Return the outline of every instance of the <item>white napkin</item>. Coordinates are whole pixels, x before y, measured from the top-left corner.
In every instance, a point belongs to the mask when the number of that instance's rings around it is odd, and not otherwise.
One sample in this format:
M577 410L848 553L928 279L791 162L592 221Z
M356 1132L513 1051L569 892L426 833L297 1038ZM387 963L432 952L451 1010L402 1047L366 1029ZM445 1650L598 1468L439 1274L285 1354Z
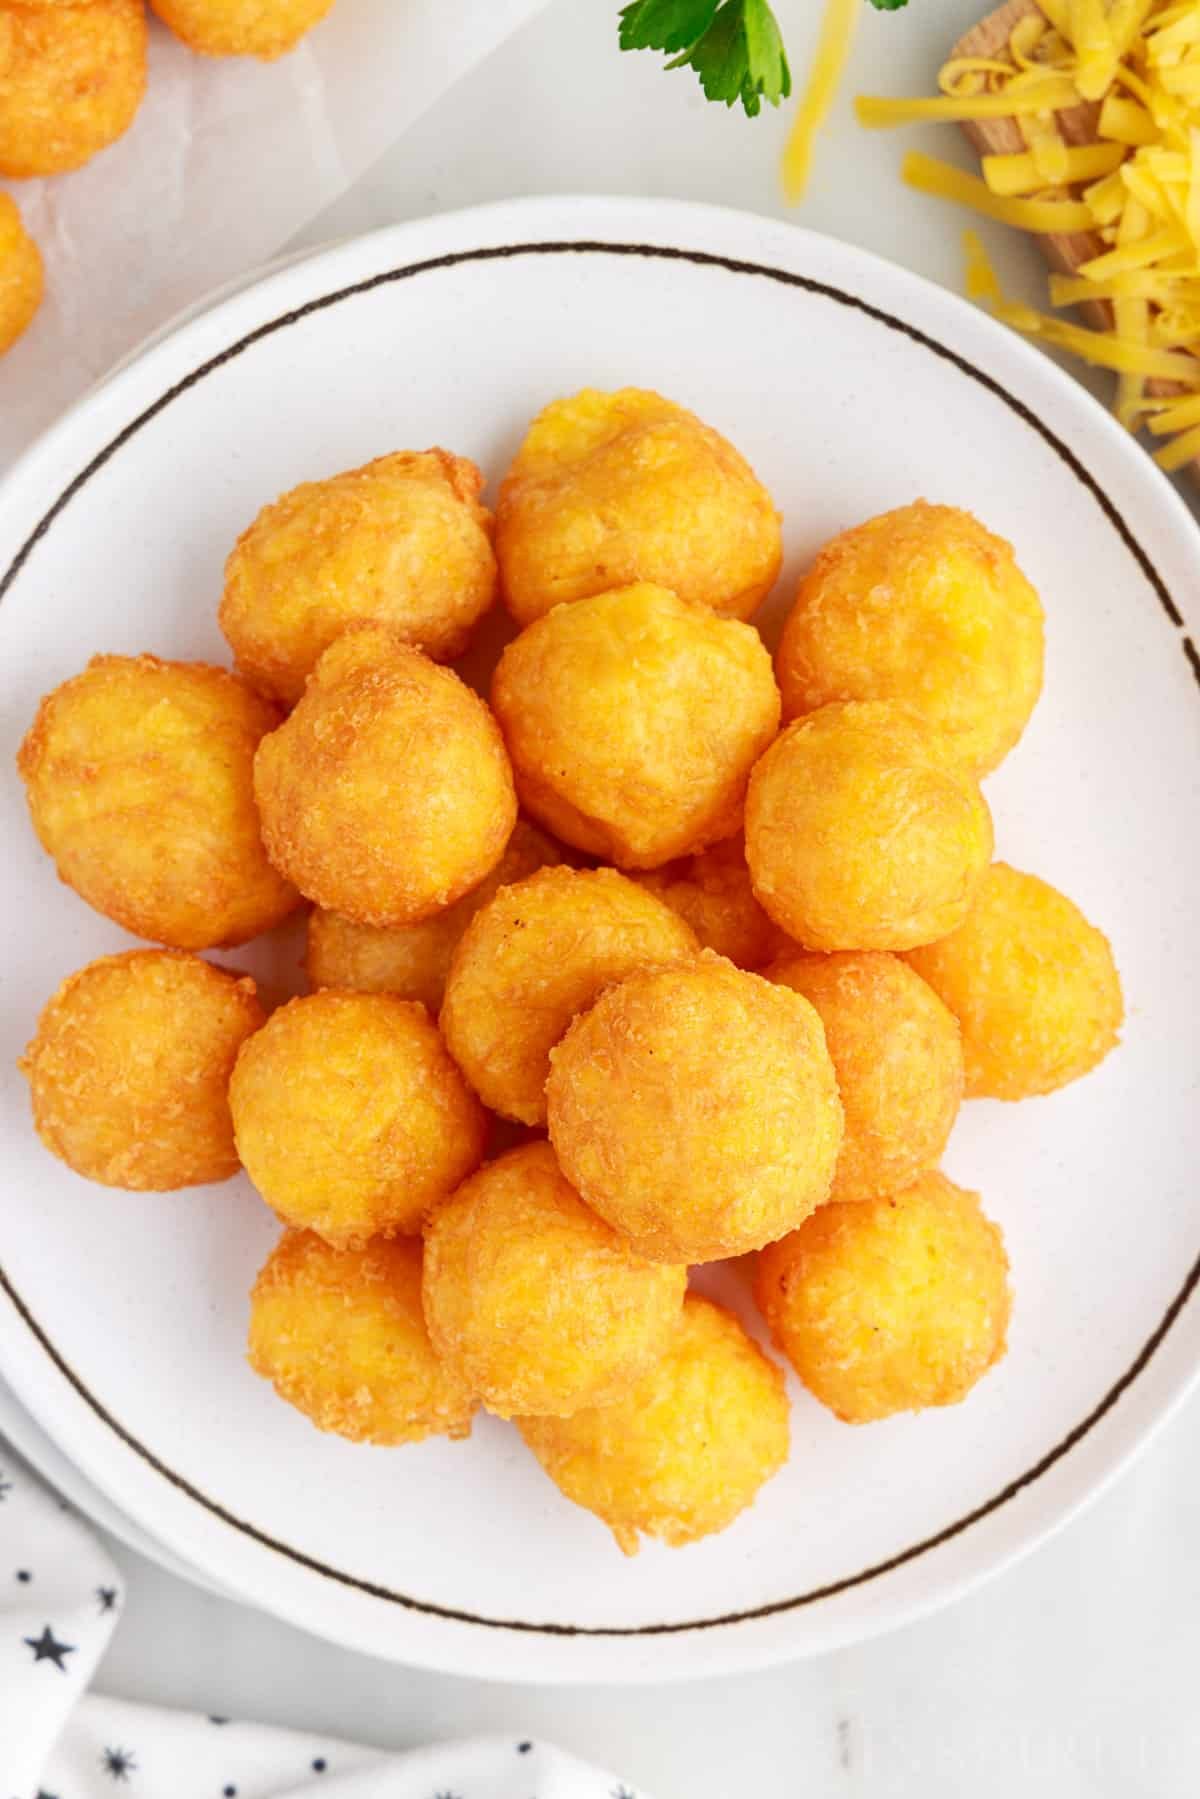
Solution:
M293 54L275 63L197 57L155 23L152 30L149 87L141 112L127 135L77 173L49 180L6 183L41 248L47 267L47 296L33 326L0 365L0 468L115 361L157 326L206 292L266 260L344 191L464 74L545 4L547 0L338 0L333 11Z
M6 1451L0 1464L0 1794L8 1799L165 1799L589 1799L639 1799L633 1788L548 1746L517 1735L450 1744L398 1756L235 1720L159 1710L92 1695L85 1691L122 1610L122 1579L87 1527Z

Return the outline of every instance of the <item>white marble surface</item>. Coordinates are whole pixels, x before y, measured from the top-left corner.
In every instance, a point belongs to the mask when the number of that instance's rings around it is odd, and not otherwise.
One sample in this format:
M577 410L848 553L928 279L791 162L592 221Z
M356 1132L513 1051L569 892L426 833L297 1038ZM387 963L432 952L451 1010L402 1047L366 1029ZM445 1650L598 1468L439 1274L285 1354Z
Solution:
M1013 1571L946 1613L887 1639L765 1674L688 1687L542 1691L461 1681L369 1662L187 1586L117 1547L129 1581L127 1612L99 1682L108 1693L321 1729L389 1748L494 1728L537 1733L616 1768L660 1799L743 1799L840 1793L906 1799L1110 1796L1185 1799L1200 1782L1200 1716L1195 1699L1200 1643L1200 1404L1190 1404L1125 1479L1081 1520ZM786 120L769 116L752 125L703 103L687 75L661 76L652 58L615 54L615 0L557 0L408 133L382 163L298 241L311 244L401 218L507 196L553 190L676 195L785 215L775 171ZM864 134L853 125L846 93L819 155L811 196L795 216L958 286L960 219L897 185L901 138ZM971 0L912 0L907 14L864 16L851 86L904 92L929 83L941 51L978 13ZM1013 290L1037 293L1036 255L996 228L985 233ZM800 72L815 32L818 0L775 0ZM952 133L907 135L955 155Z

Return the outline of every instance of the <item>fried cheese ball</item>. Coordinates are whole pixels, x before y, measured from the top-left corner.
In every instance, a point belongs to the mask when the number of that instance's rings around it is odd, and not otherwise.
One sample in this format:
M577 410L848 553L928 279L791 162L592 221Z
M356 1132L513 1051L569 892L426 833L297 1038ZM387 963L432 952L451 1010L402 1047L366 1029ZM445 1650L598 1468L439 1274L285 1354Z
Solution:
M1043 610L1038 596L1017 565L1012 547L963 510L919 502L882 515L839 535L823 548L802 581L779 646L777 672L788 721L839 700L884 700L902 704L945 735L961 765L979 777L994 769L1019 740L1041 691L1044 647Z
M780 519L766 490L734 447L690 412L653 392L631 388L608 393L590 389L551 404L534 420L501 487L497 504L497 547L505 605L522 626L557 606L630 583L652 582L723 615L743 619L754 613L778 576L782 558Z
M998 862L989 867L964 923L940 941L911 952L907 959L960 1021L964 1049L967 1096L1014 1100L1050 1093L1091 1071L1117 1044L1124 1011L1120 980L1108 940L1066 896L1039 878Z
M300 485L265 507L241 537L228 560L219 618L240 672L259 689L289 706L297 702L316 660L348 624L383 622L436 661L451 661L465 650L474 626L494 600L496 573L490 538L491 518L479 501L484 477L473 463L440 450L394 453L332 478Z
M456 676L399 640L386 626L370 625L347 630L323 653L295 710L261 745L254 762L254 784L267 852L275 866L316 904L361 924L412 925L448 906L475 887L500 860L516 821L512 774L498 728L485 703Z
M802 996L705 952L692 965L638 972L607 991L575 1022L553 1053L547 1090L549 1134L564 1173L587 1202L649 1259L697 1263L743 1254L787 1233L827 1198L842 1138L842 1113L834 1071L818 1014Z
M146 83L147 31L143 0L92 0L86 5L13 6L0 9L0 174L16 178L46 176L77 169L124 134L139 109Z
M176 36L198 53L215 56L252 56L271 61L293 49L306 33L330 11L334 0L150 0L154 11Z
M655 586L639 585L591 596L539 618L505 649L493 678L492 701L513 763L518 792L527 810L562 841L623 867L654 867L738 832L749 771L779 727L779 699L768 654L755 628L717 615Z
M100 913L139 936L189 950L241 944L278 924L299 902L299 895L267 859L253 793L253 760L259 741L279 723L278 710L235 676L220 667L102 654L44 698L17 757L34 828L62 880Z
M569 1418L529 1417L517 1421L526 1444L564 1496L602 1519L626 1555L638 1553L640 1534L677 1548L727 1528L754 1500L762 1486L786 1463L789 1446L788 1400L781 1371L757 1348L732 1313L691 1292L668 1350L621 1399L609 1405L578 1411Z
M765 1250L759 1259L755 1294L776 1342L812 1394L846 1423L865 1423L903 1412L957 1403L1004 1354L1011 1305L1007 1258L1000 1229L985 1217L977 1195L959 1188L938 1172L929 1170L904 1190L887 1197L823 1206L795 1233Z
M317 1427L357 1442L396 1446L438 1435L459 1439L469 1436L475 1400L453 1371L439 1360L429 1340L421 1305L422 1250L419 1242L375 1240L357 1249L336 1249L311 1232L287 1230L262 1268L252 1291L248 1349L250 1365Z
M229 1090L236 1140L246 1170L260 1194L285 1223L316 1232L335 1247L354 1246L375 1235L416 1234L428 1209L448 1195L481 1162L487 1134L486 1115L452 1061L424 1006L385 995L324 992L292 1000L278 1010L238 1056Z
M29 1082L35 1127L45 1146L81 1176L108 1186L141 1191L166 1191L228 1179L240 1166L226 1090L239 1049L266 1021L253 981L216 968L190 954L164 950L135 950L97 959L66 979L43 1011L35 1035L19 1065Z
M794 954L767 967L767 976L803 995L819 1013L837 1078L844 1114L844 1135L830 1196L833 1201L852 1201L890 1194L908 1185L920 1172L937 1164L945 1148L963 1096L963 1052L957 1021L931 988L899 958L879 951L822 955Z
M313 909L308 922L306 970L311 987L388 992L424 1003L433 1013L441 1006L452 956L470 920L502 887L525 878L540 868L562 863L562 852L549 838L525 820L519 818L505 851L490 874L458 902L416 925L388 928L357 924L334 913Z
M759 970L770 960L795 947L765 913L754 896L741 835L723 840L696 855L671 861L657 869L635 872L631 878L674 910L691 928L700 944L745 969Z
M990 812L975 780L953 761L943 739L911 714L883 702L831 704L786 728L753 770L746 802L746 854L756 895L775 922L801 945L812 950L904 950L943 937L963 920L990 859L994 842Z
M666 1352L679 1323L687 1282L686 1268L647 1261L581 1200L562 1174L550 1145L540 1141L517 1149L482 1168L436 1210L426 1230L423 1299L431 1340L438 1354L490 1411L507 1418L518 1414L561 1416L616 1401Z
M42 258L35 242L25 229L18 208L9 195L0 192L0 356L6 353L20 337L34 318L43 297L44 277Z
M589 1007L604 988L642 967L691 961L699 952L694 934L673 911L613 869L548 868L500 891L475 916L462 938L452 962L439 1022L452 1056L490 1110L530 1126L545 1125L550 1053L577 1014Z

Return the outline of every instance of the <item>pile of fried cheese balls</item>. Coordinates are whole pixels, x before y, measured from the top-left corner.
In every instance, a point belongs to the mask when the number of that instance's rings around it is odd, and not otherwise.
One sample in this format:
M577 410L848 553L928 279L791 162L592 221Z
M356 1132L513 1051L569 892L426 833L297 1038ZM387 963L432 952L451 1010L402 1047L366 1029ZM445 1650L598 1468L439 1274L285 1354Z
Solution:
M753 1293L775 1343L814 1399L851 1424L959 1401L1004 1353L1011 1297L1001 1230L938 1166L963 1098L1044 1095L1092 1069L1117 1042L1123 1001L1107 939L1053 886L994 859L991 817L979 783L1019 740L1043 681L1043 609L1008 546L959 509L917 502L846 531L821 550L801 582L774 663L750 618L780 573L780 517L740 453L694 415L657 394L630 388L555 401L533 421L489 513L476 466L441 450L396 453L284 494L251 523L229 556L219 618L238 669L103 655L44 698L19 755L34 829L65 882L108 918L157 945L99 959L62 983L22 1060L42 1141L80 1175L125 1189L173 1189L245 1172L286 1228L252 1290L250 1363L318 1427L376 1445L467 1435L479 1404L515 1425L551 1479L634 1552L640 1533L677 1546L727 1527L786 1460L790 1430L784 1377L731 1312L688 1289L688 1267L758 1253ZM254 983L196 955L268 932L308 901L307 993L266 1015ZM483 700L450 668L498 597L517 624Z
M148 36L145 0L0 0L0 176L18 180L71 173L124 136L139 112L147 88ZM269 61L293 49L306 32L330 11L334 0L149 0L156 16L191 49L208 56L255 56ZM31 323L43 298L44 276L40 253L12 197L0 190L0 356L12 346Z

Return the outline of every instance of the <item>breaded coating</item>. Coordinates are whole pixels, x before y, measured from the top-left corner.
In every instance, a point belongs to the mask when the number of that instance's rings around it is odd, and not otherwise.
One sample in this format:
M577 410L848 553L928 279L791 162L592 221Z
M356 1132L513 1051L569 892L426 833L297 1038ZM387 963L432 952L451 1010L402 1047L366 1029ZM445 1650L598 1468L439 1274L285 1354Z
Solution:
M501 891L479 911L460 942L451 967L440 1022L450 1051L489 1109L528 1125L544 1125L550 1053L576 1015L589 1007L603 989L641 967L691 961L699 950L691 930L667 907L613 869L578 870L562 867L540 872Z
M164 950L135 950L100 958L67 978L45 1008L19 1067L29 1081L35 1128L47 1148L81 1176L108 1186L133 1190L166 1191L228 1179L239 1167L227 1092L239 1048L266 1021L252 978L226 973L192 955Z
M478 502L484 478L474 463L437 449L422 453L400 451L334 477L300 485L262 509L229 556L219 618L240 672L263 692L290 706L298 700L317 659L349 624L381 622L437 662L451 661L465 650L476 622L494 601L496 581L489 512Z
M334 0L150 0L158 17L184 42L197 53L216 56L253 56L271 61L291 50L331 9Z
M522 626L556 606L630 583L652 582L725 616L747 619L757 608L778 576L782 557L780 520L768 493L733 446L688 411L653 392L630 388L608 393L590 389L550 404L533 422L502 485L497 504L497 545L505 605Z
M933 991L900 958L881 952L854 952L826 955L794 954L767 967L766 976L802 994L818 1011L837 1077L846 1125L830 1198L849 1201L891 1194L940 1161L960 1106L964 1083L962 1043L956 1019Z
M687 1281L686 1268L647 1261L581 1200L562 1174L550 1145L541 1141L515 1150L482 1168L436 1210L426 1231L423 1297L431 1340L439 1355L493 1413L568 1416L582 1408L616 1402L665 1353L679 1324Z
M491 873L459 901L418 924L405 927L379 927L354 923L335 913L314 909L309 918L305 967L311 986L394 993L399 997L421 1001L435 1014L441 1005L452 956L469 922L500 888L563 860L562 850L533 825L519 818L505 851Z
M486 1115L452 1061L424 1006L387 995L325 992L292 1000L278 1011L238 1057L229 1092L239 1153L252 1182L285 1223L314 1231L336 1246L353 1246L375 1235L417 1234L428 1209L449 1194L481 1162L487 1134Z
M43 294L44 278L42 258L35 242L25 229L19 210L10 196L0 191L0 357L8 351L28 327L39 308Z
M580 1411L567 1419L537 1417L518 1420L523 1439L565 1497L594 1513L608 1526L625 1555L637 1554L640 1534L677 1548L725 1529L752 1504L762 1486L785 1464L789 1447L789 1408L783 1377L728 1311L695 1294L688 1294L674 1339L665 1355L616 1404Z
M1014 1100L1050 1093L1091 1071L1117 1044L1124 1014L1121 985L1109 941L1066 896L1041 879L998 861L988 869L964 923L939 941L910 953L907 960L940 996L959 1021L964 1047L967 1096Z
M254 783L267 851L276 867L316 904L358 922L383 926L414 924L447 907L477 885L500 860L515 823L517 811L511 772L499 731L485 703L452 672L439 667L384 626L347 629L320 658L299 704L284 724L264 740L255 759Z
M98 911L139 936L187 949L236 945L274 927L300 902L297 892L271 865L264 850L252 784L253 757L260 741L280 720L277 710L237 677L215 666L104 654L44 698L17 757L33 824L60 877Z
M541 617L504 650L493 681L492 701L512 759L519 795L526 809L560 839L626 868L654 867L738 832L749 770L773 738L779 722L779 698L768 654L754 627L717 616L660 588L641 585L595 595Z
M426 1330L421 1302L422 1251L419 1242L376 1240L356 1249L336 1249L311 1232L287 1230L264 1265L252 1290L248 1351L251 1367L319 1428L360 1443L396 1446L442 1434L456 1440L469 1436L475 1402L469 1391L436 1355Z
M842 1137L842 1110L819 1016L802 996L705 952L690 966L637 973L609 990L575 1022L552 1055L547 1092L549 1133L564 1173L588 1203L650 1259L699 1263L743 1254L793 1230L828 1194Z
M746 847L755 894L772 918L799 943L812 950L903 950L936 940L962 923L992 854L991 814L975 780L951 758L944 739L908 712L883 702L831 704L786 728L753 770L746 802Z
M758 1266L755 1295L777 1343L809 1390L844 1422L865 1423L903 1412L957 1403L1004 1354L1010 1310L1007 1258L1000 1229L985 1217L977 1197L932 1170L891 1197L822 1206L797 1232L762 1252Z
M795 945L771 920L755 898L746 861L742 835L721 841L696 855L671 861L657 869L634 872L631 878L670 907L691 927L701 947L715 951L740 967L757 971L773 958L795 950Z
M980 777L996 767L1019 740L1041 692L1044 650L1043 610L1038 596L1017 565L1011 544L988 531L965 510L919 502L877 517L836 537L822 549L802 581L780 643L776 667L788 721L838 700L883 700L901 704L943 733L963 767Z
M46 176L77 169L124 134L138 111L146 85L147 33L143 0L90 0L89 5L9 6L0 7L0 175L16 178Z

